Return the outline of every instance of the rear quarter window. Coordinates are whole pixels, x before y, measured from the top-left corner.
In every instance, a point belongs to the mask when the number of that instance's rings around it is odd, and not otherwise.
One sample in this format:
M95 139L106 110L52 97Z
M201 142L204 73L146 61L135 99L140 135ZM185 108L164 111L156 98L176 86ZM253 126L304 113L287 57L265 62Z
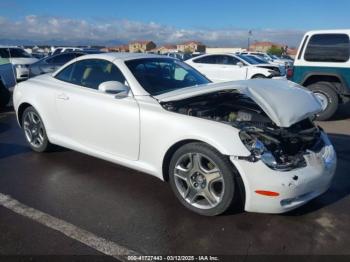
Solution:
M311 37L305 52L304 59L311 62L345 62L349 60L350 50L349 36L345 34L316 34Z

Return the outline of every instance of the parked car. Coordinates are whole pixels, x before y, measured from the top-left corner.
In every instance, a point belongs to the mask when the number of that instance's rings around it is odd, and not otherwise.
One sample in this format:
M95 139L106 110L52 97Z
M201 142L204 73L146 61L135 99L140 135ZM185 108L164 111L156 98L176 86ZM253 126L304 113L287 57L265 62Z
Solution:
M29 146L36 152L45 152L54 144L66 147L150 174L168 182L181 203L191 210L203 215L213 216L222 213L241 198L244 202L245 210L255 212L282 213L300 206L323 193L329 188L336 166L336 155L327 135L310 120L321 110L321 104L311 92L290 81L280 80L252 80L221 83L212 83L195 69L176 59L155 55L124 53L109 53L83 56L71 61L53 74L45 74L16 85L14 96L14 107Z
M237 80L243 80L255 78L267 78L278 77L281 75L272 69L258 67L254 65L249 64L242 59L234 55L229 53L225 54L209 54L196 57L185 61L185 62L193 67L199 71L207 77L214 82L223 82Z
M268 54L272 59L272 61L279 64L279 65L283 65L287 68L292 66L293 64L293 60L288 59L284 58L283 58L280 56L269 54Z
M182 61L184 61L190 59L192 57L191 54L187 53L177 52L170 52L163 55L165 55L171 57L176 58Z
M349 38L350 34L350 30L323 30L319 31L310 31L305 34L298 51L294 64L293 70L289 70L289 78L293 81L304 86L313 91L323 104L323 111L318 116L318 120L326 120L332 117L335 113L339 104L349 102L350 94L350 43Z
M290 60L288 61L294 62L294 60L291 56L287 55L281 55L280 58Z
M293 65L291 61L287 61L283 59L278 58L278 57L267 53L261 52L240 52L240 54L249 55L253 55L261 58L268 62L268 63L279 66L283 66L286 68L287 68Z
M15 66L16 72L16 79L19 80L24 80L28 78L29 72L29 65L37 61L38 61L38 59L33 57L22 48L16 47L5 46L1 46L0 49L0 58L10 59L8 60Z
M47 54L45 53L31 53L31 56L38 59L41 59L47 56Z
M263 59L252 55L244 55L240 54L235 56L242 60L242 62L255 67L264 68L272 70L274 70L276 73L275 79L278 76L285 77L286 73L285 67L283 66L274 65L270 64Z
M9 103L11 96L11 92L13 89L16 83L15 74L15 70L14 66L10 63L9 59L4 58L0 58L0 108L4 107Z
M79 57L83 55L94 53L102 53L99 51L74 51L70 52L66 52L44 58L30 65L29 70L29 77L32 77L47 73L50 73L55 71L61 67L63 65L73 59Z
M74 47L54 47L56 48L52 48L51 52L48 54L51 56L56 55L62 53L76 51L82 51L83 49L84 48Z

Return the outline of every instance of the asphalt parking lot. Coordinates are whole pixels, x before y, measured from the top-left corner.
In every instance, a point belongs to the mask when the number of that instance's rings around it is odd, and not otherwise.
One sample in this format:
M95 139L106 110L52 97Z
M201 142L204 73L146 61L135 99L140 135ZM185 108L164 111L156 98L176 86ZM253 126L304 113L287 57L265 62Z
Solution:
M22 131L17 125L14 112L9 109L0 114L0 194L8 195L25 205L50 215L119 245L142 254L158 255L163 254L186 255L190 254L241 255L244 262L246 255L302 255L306 254L323 255L350 255L350 111L349 107L341 109L333 121L319 123L330 135L338 155L338 167L334 181L328 192L301 208L287 214L277 215L232 212L218 217L203 217L190 212L179 203L168 185L150 176L66 149L57 150L51 153L39 154L32 152L26 145ZM0 255L98 255L102 253L93 248L0 205Z

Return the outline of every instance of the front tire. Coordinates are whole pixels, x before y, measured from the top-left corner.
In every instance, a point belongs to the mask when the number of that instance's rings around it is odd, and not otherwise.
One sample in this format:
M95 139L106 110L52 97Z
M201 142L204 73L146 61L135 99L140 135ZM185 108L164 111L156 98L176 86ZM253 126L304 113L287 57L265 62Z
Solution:
M259 74L257 74L253 76L252 79L266 79L267 77L265 75Z
M43 122L38 112L34 108L30 106L30 107L26 108L23 113L22 120L22 125L25 135L26 140L29 145L33 151L38 152L45 152L50 150L52 146L48 139L45 127Z
M234 169L228 158L219 153L217 150L203 143L196 142L187 144L178 149L174 154L171 160L169 168L169 178L171 187L175 194L182 204L192 211L205 216L213 216L218 215L226 211L231 205L235 197L235 188Z
M326 82L318 82L316 83L308 86L308 87L318 98L321 102L323 109L324 110L317 115L317 120L321 121L330 119L335 113L338 109L339 99L337 94L334 90L334 86L330 83Z

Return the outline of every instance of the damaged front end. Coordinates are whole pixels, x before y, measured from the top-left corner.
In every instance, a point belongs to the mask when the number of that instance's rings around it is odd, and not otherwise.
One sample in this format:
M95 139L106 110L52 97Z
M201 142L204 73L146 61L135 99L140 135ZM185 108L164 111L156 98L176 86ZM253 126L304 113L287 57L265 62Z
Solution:
M247 157L241 157L253 162L261 159L268 167L281 171L286 171L307 166L304 156L309 152L318 152L323 148L324 144L321 135L320 129L314 125L310 119L306 119L296 124L289 128L283 128L268 126L260 128L253 126L245 126L241 129L240 136L242 141L251 152L251 156Z
M166 110L192 116L228 124L240 130L240 138L243 143L251 153L251 156L237 158L253 162L261 160L268 166L273 169L281 171L288 171L293 169L305 167L306 165L305 155L312 151L317 152L321 150L324 145L320 128L314 125L310 118L306 118L293 124L288 127L280 127L263 111L259 105L246 95L233 90L224 90L221 91L188 98L175 101L162 102L161 104Z

